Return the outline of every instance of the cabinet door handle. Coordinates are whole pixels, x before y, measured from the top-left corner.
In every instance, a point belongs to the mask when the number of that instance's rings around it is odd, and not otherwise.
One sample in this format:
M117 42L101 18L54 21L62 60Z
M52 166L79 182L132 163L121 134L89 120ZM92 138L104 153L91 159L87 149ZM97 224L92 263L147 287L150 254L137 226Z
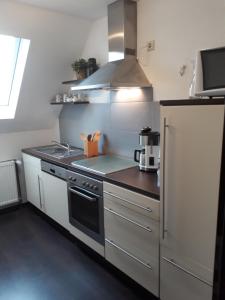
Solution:
M165 165L166 147L166 130L169 126L166 122L166 118L164 118L163 123L163 159L162 180L163 184L162 185L162 237L163 241L165 238L165 234L167 231L165 227Z
M40 176L38 174L38 182L39 196L40 208L42 209L43 208L42 203L41 190Z
M118 199L128 203L132 205L147 211L149 212L153 212L151 211L153 210L148 207L145 207L141 205L137 204L125 199L118 196L110 192L104 191L105 194L112 196Z
M125 217L111 209L112 208L107 208L105 207L104 209L109 212L129 222L141 228L150 232L152 232L152 230L147 226L142 225L130 219Z
M73 188L69 188L69 192L73 193L74 194L82 197L87 200L91 202L97 202L97 199L93 197L91 197L83 193L78 191Z
M203 279L202 279L198 276L186 269L176 263L173 259L169 259L165 257L162 257L163 261L164 260L178 269L193 277L207 285L212 286L212 284L211 284L207 281Z
M125 254L131 258L144 266L149 269L152 270L152 268L150 264L148 263L146 263L142 261L133 255L128 252L117 245L112 241L107 239L104 240L109 243L111 245Z

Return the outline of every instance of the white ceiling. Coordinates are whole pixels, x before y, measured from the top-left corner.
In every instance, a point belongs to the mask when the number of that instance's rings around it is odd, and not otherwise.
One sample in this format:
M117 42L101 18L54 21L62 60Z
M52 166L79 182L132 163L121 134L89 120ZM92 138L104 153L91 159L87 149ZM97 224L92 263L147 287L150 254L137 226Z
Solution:
M14 0L14 2L17 2L47 9L67 14L86 18L92 20L102 17L107 15L107 9L106 9L108 4L113 2L116 0Z

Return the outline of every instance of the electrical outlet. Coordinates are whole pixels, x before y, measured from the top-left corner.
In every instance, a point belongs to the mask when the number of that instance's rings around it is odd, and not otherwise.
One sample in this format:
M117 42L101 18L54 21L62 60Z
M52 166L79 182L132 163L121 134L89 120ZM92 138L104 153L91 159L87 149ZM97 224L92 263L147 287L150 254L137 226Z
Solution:
M150 51L148 52L155 50L155 40L151 40L153 41L149 41L147 44L147 51Z

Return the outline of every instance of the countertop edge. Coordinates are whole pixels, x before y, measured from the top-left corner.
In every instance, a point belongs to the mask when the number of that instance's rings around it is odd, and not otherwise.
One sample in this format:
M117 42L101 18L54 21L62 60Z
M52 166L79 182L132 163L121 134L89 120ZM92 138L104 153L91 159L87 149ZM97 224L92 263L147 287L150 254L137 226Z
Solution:
M224 105L225 103L225 98L206 99L201 99L201 98L199 99L192 99L174 100L161 100L160 103L161 106L180 106L197 105Z
M144 190L137 188L131 185L127 184L121 182L110 178L104 177L104 180L108 182L109 183L115 184L123 188L126 188L132 191L143 195L154 199L155 200L161 201L160 200L160 195L158 194L156 194L152 192L148 192Z
M113 184L117 185L123 188L126 188L132 191L143 195L154 199L160 201L160 195L153 192L150 192L125 183L115 179L108 177L113 173L105 175L99 175L86 171L80 169L73 166L68 163L64 162L57 159L51 158L44 154L42 154L34 150L34 148L26 148L21 150L23 154L27 154L33 156L42 160L56 165L64 168L68 170L76 172L82 174L86 176L90 176L90 175L94 178L98 180L102 180L107 182ZM132 167L125 170L131 169L136 167ZM72 158L71 156L71 159L76 160L74 159L79 157ZM124 171L123 169L122 171L115 172L118 173ZM80 156L79 159L81 159Z

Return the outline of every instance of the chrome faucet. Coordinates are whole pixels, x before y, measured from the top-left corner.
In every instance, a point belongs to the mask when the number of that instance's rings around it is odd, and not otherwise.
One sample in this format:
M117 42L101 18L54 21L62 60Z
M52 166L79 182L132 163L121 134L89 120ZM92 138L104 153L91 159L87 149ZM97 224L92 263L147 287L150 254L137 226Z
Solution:
M57 140L52 140L52 143L54 143L60 147L67 150L69 153L71 150L71 148L69 144L67 143L64 144L66 145L59 143L61 142L55 141Z

